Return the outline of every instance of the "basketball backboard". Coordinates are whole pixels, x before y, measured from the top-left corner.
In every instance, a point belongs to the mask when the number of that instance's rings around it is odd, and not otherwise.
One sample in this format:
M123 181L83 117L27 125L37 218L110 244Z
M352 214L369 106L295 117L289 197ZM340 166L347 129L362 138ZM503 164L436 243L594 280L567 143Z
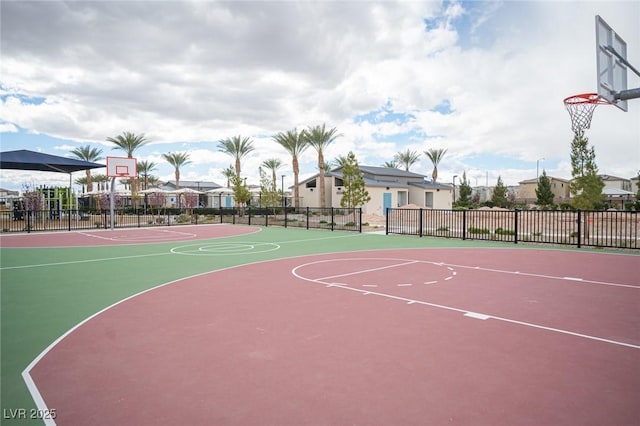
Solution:
M624 111L627 111L627 100L622 100L616 97L620 92L627 90L627 67L625 63L627 60L627 43L598 15L596 19L597 78L597 93L602 97Z
M106 157L107 169L107 177L133 178L137 177L137 162L135 158L119 157Z

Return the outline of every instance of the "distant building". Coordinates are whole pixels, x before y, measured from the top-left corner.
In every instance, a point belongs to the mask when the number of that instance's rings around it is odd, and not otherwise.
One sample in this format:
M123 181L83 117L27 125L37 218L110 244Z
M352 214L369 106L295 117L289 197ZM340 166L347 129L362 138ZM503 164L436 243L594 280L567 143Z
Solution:
M537 199L536 192L535 192L538 186L538 178L530 179L519 182L516 199L516 202L530 205L534 205ZM567 180L550 176L547 176L551 184L551 189L554 195L554 203L557 204L568 202L570 201L569 181Z
M426 176L419 174L394 168L367 166L359 166L364 178L366 188L371 198L370 202L363 206L363 213L368 214L385 215L387 208L395 208L410 204L425 208L440 209L450 209L452 205L452 186L447 184L435 183L428 181ZM341 207L340 202L344 186L343 183L342 166L328 171L325 175L325 195L326 207ZM299 183L300 207L320 207L319 185L318 183L319 173Z

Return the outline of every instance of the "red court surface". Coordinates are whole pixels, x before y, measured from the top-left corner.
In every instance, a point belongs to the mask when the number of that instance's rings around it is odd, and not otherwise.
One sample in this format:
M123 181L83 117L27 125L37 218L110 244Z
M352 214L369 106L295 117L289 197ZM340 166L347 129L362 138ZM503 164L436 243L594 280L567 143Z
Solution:
M117 245L151 243L158 243L174 241L192 240L232 236L259 232L261 228L241 227L221 224L217 225L184 225L168 227L130 228L119 228L112 230L99 229L68 232L55 232L0 235L0 247L14 248L19 247L52 247L52 243L57 247L67 247L101 245Z
M40 357L25 377L41 407L56 408L58 425L177 425L445 425L638 425L640 418L640 296L639 258L635 256L548 250L468 249L407 249L307 256L252 264L201 275L166 285L124 301L79 325Z

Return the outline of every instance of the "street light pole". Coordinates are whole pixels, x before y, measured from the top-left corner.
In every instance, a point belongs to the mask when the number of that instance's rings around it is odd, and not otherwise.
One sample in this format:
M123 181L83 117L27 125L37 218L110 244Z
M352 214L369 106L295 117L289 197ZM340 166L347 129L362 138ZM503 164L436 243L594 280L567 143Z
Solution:
M536 162L536 180L539 181L539 162L545 160L544 156L543 158L538 159Z
M281 184L282 200L282 204L283 208L286 208L286 203L284 189L284 181L285 175L281 175Z
M455 181L458 176L459 175L454 175L453 178L453 203L457 202L456 201L456 196L455 185Z

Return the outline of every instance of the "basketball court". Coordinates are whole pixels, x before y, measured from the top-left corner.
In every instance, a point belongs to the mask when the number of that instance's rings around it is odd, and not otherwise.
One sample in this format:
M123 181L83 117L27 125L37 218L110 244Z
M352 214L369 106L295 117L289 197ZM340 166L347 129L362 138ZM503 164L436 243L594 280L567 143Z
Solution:
M57 252L58 262L24 262L14 265L3 247L3 282L32 282L39 288L55 286L58 299L48 300L47 321L69 325L34 352L20 376L41 413L55 413L49 424L335 424L629 424L640 415L636 396L640 378L640 334L636 324L640 285L636 255L543 249L457 242L458 247L447 247L438 240L287 229L218 225L178 228L185 239L151 243L142 236L136 245L115 231L113 241L123 245L95 246L94 236L87 237L86 248L65 242L68 233L49 234L49 243L58 249L32 249ZM69 307L90 296L105 305L80 319L83 309L69 315ZM131 292L140 279L146 288ZM85 282L80 278L89 274L96 278ZM31 250L23 245L16 252Z

